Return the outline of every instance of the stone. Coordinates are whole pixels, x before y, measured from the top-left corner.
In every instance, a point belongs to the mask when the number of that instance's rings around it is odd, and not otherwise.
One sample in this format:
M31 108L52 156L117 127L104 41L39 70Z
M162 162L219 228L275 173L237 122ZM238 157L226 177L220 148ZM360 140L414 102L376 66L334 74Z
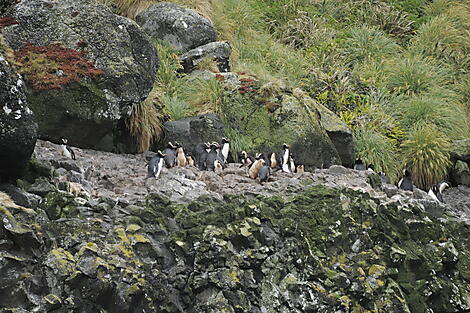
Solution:
M457 140L453 142L451 152L451 158L454 160L459 160L468 163L470 163L470 139L465 139L461 140Z
M207 44L193 49L187 52L180 56L180 63L182 64L184 72L187 73L191 72L202 60L209 59L215 61L217 64L220 72L230 72L230 66L229 62L231 51L231 47L228 41L219 41L217 42L211 42Z
M168 122L164 123L165 131L165 138L163 144L159 149L163 149L168 141L172 142L176 141L183 145L186 151L192 152L196 145L203 142L214 142L212 141L220 142L221 138L225 136L224 125L218 115L214 113L206 114L187 118L176 121Z
M0 52L0 165L0 181L4 181L14 179L22 175L33 152L37 137L37 126L34 120L33 113L30 108L25 93L24 83L20 75L15 72L6 58L6 55Z
M65 0L61 1L45 0L25 0L14 6L12 16L20 23L3 28L3 35L6 41L17 52L28 44L35 46L43 46L50 51L55 43L59 43L71 53L83 52L83 58L93 63L96 75L83 77L78 81L65 84L60 88L28 88L27 97L39 127L39 137L57 143L62 138L67 138L70 145L87 148L101 148L119 152L120 149L136 150L132 145L121 147L118 143L126 144L128 136L123 119L127 118L132 105L142 102L152 89L159 63L156 49L148 37L134 21L112 13L110 9L91 0ZM30 80L26 75L26 81L29 87L42 80ZM63 73L58 72L54 75L61 79ZM109 138L113 144L105 145Z
M468 164L460 160L457 160L451 170L450 174L450 178L451 182L455 185L461 185L470 186L470 168Z
M216 32L211 22L206 18L197 13L196 11L182 7L174 3L165 2L161 2L151 6L137 15L135 19L145 32L155 39L167 41L174 50L187 51L216 40Z

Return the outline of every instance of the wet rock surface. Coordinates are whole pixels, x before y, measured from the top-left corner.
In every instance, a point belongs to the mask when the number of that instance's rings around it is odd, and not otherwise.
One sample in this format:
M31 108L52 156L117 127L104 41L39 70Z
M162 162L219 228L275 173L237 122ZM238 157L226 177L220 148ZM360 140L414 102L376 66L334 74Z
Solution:
M455 204L454 199L469 193L468 189L452 188L443 192L448 205L435 204L424 192L402 192L390 184L374 189L367 183L370 173L351 170L340 166L298 174L273 173L271 181L262 185L246 177L244 168L232 164L221 173L201 172L191 167L166 169L159 178L146 180L145 155L119 155L76 148L77 161L62 159L55 144L39 141L34 152L44 174L52 166L54 174L51 178L38 177L32 185L40 195L48 189L38 187L43 181L53 186L34 210L15 203L5 192L0 192L0 272L0 312L212 312L430 312L464 312L470 310L469 203ZM28 192L10 188L8 194L21 193L27 198Z
M26 99L24 83L20 75L15 72L3 54L0 52L0 181L15 178L20 176L33 151L37 138L37 126L33 118L33 113L29 107Z
M215 61L217 64L220 72L228 72L230 69L230 65L229 61L231 53L231 47L228 41L219 41L217 42L212 42L202 46L200 46L187 52L180 56L180 62L183 66L184 72L188 73L195 69L198 64L202 61L208 59Z

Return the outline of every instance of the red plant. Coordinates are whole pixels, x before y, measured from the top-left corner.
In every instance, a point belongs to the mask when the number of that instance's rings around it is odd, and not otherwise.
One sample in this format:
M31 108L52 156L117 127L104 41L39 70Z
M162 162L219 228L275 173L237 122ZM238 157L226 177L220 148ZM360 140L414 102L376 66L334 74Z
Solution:
M68 84L74 82L79 82L82 78L98 76L103 74L102 70L95 67L94 63L84 58L84 52L79 51L63 47L59 44L52 44L48 46L35 46L29 43L21 49L14 52L16 61L21 64L20 71L24 75L27 82L35 89L40 90L59 89Z
M7 26L14 25L19 23L15 18L10 16L5 16L7 17L0 17L0 28L6 27Z
M216 80L220 81L224 81L225 79L225 77L224 76L220 74L216 74L215 76Z

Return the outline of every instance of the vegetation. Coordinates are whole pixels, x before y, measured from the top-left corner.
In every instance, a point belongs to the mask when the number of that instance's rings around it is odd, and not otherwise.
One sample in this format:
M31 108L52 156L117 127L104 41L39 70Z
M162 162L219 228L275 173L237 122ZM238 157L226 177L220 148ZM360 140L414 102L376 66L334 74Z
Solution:
M177 54L162 43L157 43L162 64L157 77L157 86L173 119L199 113L213 111L221 113L224 118L240 118L246 102L269 111L278 104L271 98L281 95L284 90L301 89L336 113L352 128L356 138L358 155L392 177L398 178L401 168L411 167L420 187L426 187L445 177L449 165L448 142L470 136L470 36L470 4L463 0L326 0L318 1L296 0L248 0L244 1L174 0L178 3L196 10L213 21L220 40L229 40L233 50L231 58L232 71L241 73L242 83L238 91L226 90L217 74L205 74L196 78L180 75ZM101 0L113 4L121 14L129 16L158 0ZM227 129L228 134L237 133L237 150L246 149L256 144L256 137L264 135L243 132L243 119L235 129ZM200 64L200 68L212 73L216 70L209 59ZM261 121L268 121L270 116L260 110ZM283 86L267 90L263 95L262 86ZM235 113L231 105L242 108ZM433 137L436 141L434 146L429 142Z

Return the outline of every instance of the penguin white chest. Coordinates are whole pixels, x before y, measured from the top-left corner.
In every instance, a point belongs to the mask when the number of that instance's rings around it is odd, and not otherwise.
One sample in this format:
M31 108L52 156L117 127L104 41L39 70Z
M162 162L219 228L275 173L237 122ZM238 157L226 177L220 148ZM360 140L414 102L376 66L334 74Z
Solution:
M70 158L72 158L72 156L70 152L67 148L66 145L61 145L62 153L65 157Z
M285 172L289 173L291 172L289 168L290 164L289 159L289 149L286 149L283 155L282 161L282 171Z
M164 161L163 157L162 159L161 157L158 163L156 172L155 177L158 178L160 174L163 167Z
M222 152L221 150L223 157L224 155L225 163L228 157L229 149L229 143L225 143L222 148Z

